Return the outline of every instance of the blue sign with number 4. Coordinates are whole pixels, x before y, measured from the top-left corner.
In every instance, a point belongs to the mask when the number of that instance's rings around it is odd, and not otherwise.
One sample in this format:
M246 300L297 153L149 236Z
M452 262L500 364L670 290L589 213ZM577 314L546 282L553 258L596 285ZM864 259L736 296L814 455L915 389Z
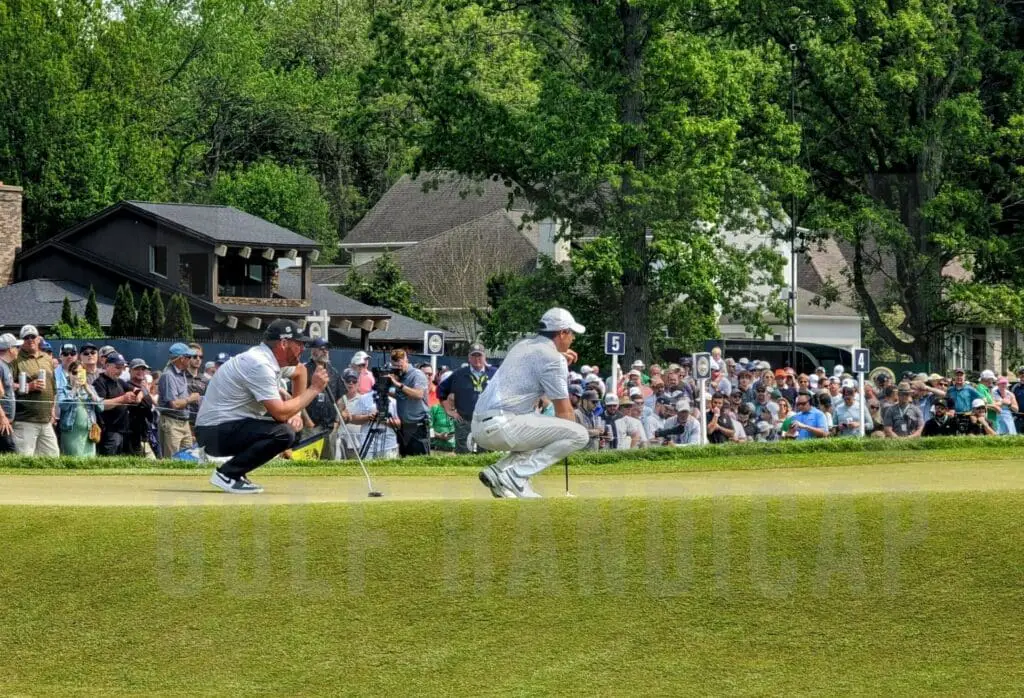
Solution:
M870 371L870 352L868 349L858 348L853 350L853 363L854 372L859 373L866 373Z

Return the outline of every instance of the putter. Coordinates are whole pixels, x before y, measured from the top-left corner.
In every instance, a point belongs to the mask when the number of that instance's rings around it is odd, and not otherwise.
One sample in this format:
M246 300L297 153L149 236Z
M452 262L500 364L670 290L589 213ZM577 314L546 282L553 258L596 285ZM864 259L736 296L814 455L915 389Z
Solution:
M368 490L368 497L375 498L383 497L383 492L374 489L370 476L357 449L355 449L356 458L363 473L366 479ZM330 387L326 386L325 388L328 398L334 406L339 423L339 430L347 428L340 410L337 405L337 401Z
M570 492L569 485L569 467L568 456L564 460L565 486L565 497L576 497Z

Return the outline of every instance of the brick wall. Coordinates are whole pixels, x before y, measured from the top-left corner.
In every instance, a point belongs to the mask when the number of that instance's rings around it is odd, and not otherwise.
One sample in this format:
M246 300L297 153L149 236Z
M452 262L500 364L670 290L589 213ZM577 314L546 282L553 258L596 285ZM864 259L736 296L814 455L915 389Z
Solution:
M216 300L217 304L230 305L240 305L258 307L293 308L306 308L310 307L310 300L294 299L269 298L234 297L220 296Z
M0 184L0 286L5 286L14 282L14 264L15 256L22 245L22 187Z

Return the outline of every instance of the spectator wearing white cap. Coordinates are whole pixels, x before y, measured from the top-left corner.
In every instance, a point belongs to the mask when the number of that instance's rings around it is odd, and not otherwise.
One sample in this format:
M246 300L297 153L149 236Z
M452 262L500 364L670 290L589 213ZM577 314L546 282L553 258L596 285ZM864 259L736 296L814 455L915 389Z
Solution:
M369 363L370 359L369 354L363 351L359 351L355 353L350 361L350 367L357 372L358 376L357 388L360 394L365 394L370 392L374 389L375 380L373 375L369 368Z
M968 435L985 436L995 436L997 433L994 427L990 424L986 414L988 406L983 398L975 398L972 402L969 418L965 433Z
M11 366L17 355L18 349L22 345L22 341L16 338L11 334L7 333L0 336L0 453L13 453L17 451L13 433L13 425L16 415L16 393L14 376Z
M666 438L676 445L681 446L687 446L700 445L701 440L700 425L697 419L692 413L691 403L688 399L682 398L674 406L674 416L666 419L663 428L655 432L656 438Z
M995 373L991 370L987 369L982 371L979 377L979 382L976 386L977 391L985 402L987 406L987 415L990 423L995 429L997 424L997 418L1002 406L994 394L995 380Z
M643 385L648 385L650 382L650 378L645 372L646 367L643 361L638 359L633 362L631 366L631 370L635 370L639 372L641 376L641 381Z
M59 444L53 426L57 418L55 373L51 357L40 349L42 339L35 326L26 325L21 328L19 335L23 343L11 367L15 378L20 383L16 399L16 415L13 427L13 433L18 453L22 455L59 456ZM21 374L25 375L26 390L22 393L20 386Z

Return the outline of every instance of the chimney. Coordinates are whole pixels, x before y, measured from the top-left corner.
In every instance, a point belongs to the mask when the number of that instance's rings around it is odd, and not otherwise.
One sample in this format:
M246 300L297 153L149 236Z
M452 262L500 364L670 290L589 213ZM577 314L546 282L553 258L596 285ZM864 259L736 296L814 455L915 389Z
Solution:
M22 187L7 185L0 182L0 286L4 286L14 283L14 267L15 257L22 247L22 207L23 191Z

